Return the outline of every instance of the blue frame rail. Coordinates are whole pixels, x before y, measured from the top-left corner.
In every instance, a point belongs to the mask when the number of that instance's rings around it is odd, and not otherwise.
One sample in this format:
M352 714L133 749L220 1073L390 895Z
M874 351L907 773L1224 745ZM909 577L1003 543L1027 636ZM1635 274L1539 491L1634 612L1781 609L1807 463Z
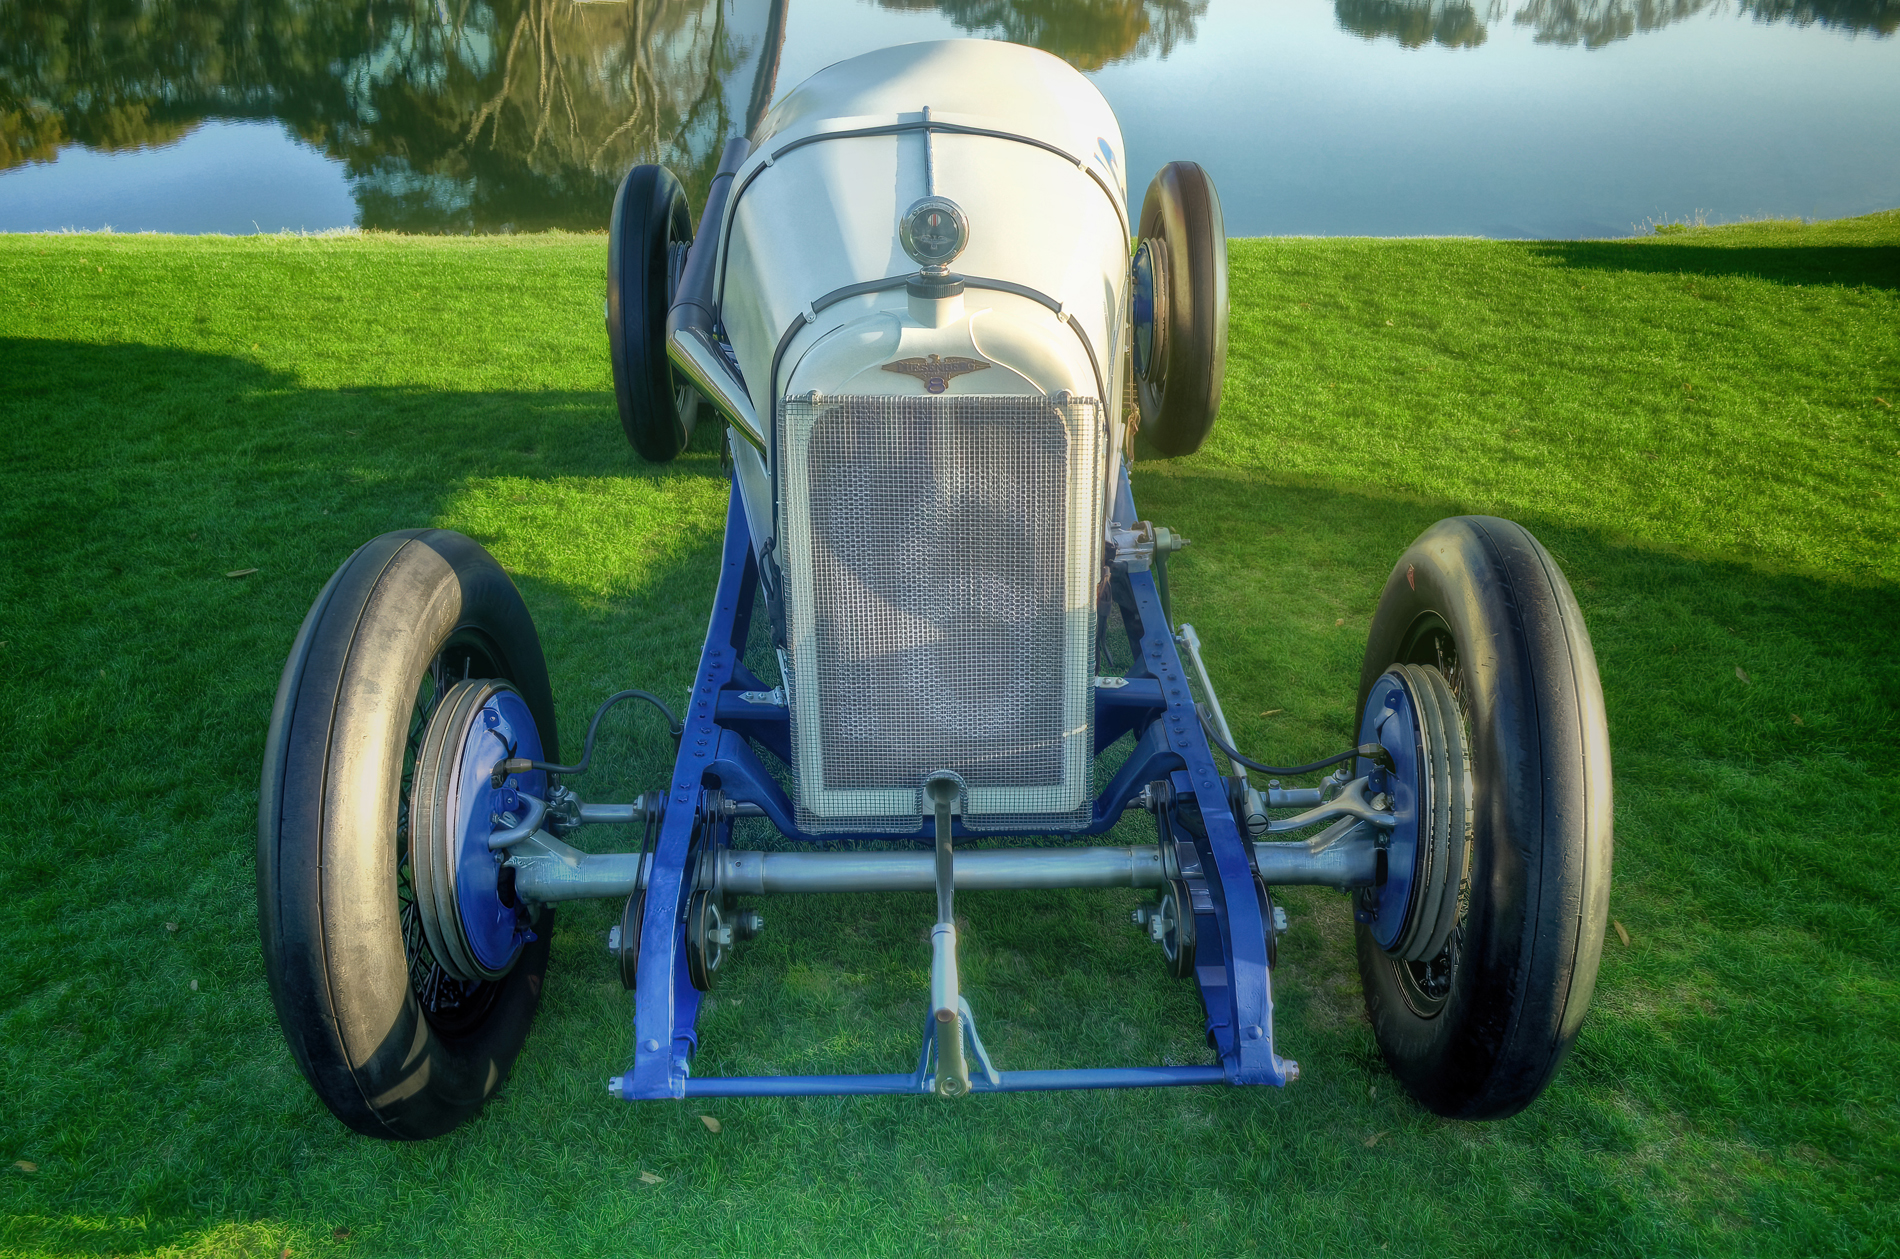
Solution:
M1195 976L1206 1012L1206 1032L1220 1065L1017 1071L972 1076L975 1093L1217 1084L1286 1084L1298 1067L1275 1054L1264 908L1256 893L1250 846L1228 803L1226 785L1198 721L1193 695L1150 571L1122 572L1119 598L1141 627L1128 644L1135 661L1123 686L1096 689L1097 752L1125 734L1135 735L1133 751L1096 799L1090 823L1072 836L1099 834L1116 825L1134 797L1152 782L1170 785L1156 814L1190 893L1196 920ZM720 577L652 859L636 980L633 1069L614 1080L614 1092L628 1100L697 1097L923 1093L927 1089L930 1041L914 1074L741 1077L696 1077L690 1073L701 994L690 982L686 963L685 916L699 847L728 845L731 823L721 810L708 808L709 793L756 807L791 839L817 839L798 830L791 801L758 757L755 746L789 760L789 710L742 700L741 692L769 689L742 661L760 574L736 483L729 502ZM1116 517L1132 523L1134 507L1125 466L1116 484ZM931 822L921 818L916 840L931 839ZM985 830L983 839L1013 834Z

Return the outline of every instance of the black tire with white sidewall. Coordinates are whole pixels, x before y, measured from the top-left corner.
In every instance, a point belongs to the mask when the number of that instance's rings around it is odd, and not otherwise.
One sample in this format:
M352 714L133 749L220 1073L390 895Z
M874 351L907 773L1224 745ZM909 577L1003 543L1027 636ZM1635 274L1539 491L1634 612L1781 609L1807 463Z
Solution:
M1461 517L1438 522L1408 547L1386 584L1370 633L1359 695L1362 713L1380 683L1398 669L1448 741L1461 725L1469 769L1469 844L1442 949L1430 950L1446 920L1427 906L1431 930L1407 922L1408 934L1387 951L1364 920L1357 928L1357 949L1367 1005L1378 1042L1393 1072L1423 1105L1443 1116L1473 1119L1507 1117L1531 1103L1554 1075L1578 1034L1594 985L1606 922L1612 851L1611 772L1601 687L1589 637L1569 585L1549 553L1521 525L1491 517ZM1432 854L1420 843L1420 864Z

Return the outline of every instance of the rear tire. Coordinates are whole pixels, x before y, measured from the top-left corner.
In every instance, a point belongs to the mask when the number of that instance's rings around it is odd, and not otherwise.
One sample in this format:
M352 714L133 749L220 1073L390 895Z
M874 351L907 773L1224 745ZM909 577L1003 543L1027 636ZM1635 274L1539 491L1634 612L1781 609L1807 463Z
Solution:
M1136 327L1136 388L1141 437L1157 452L1170 458L1198 451L1210 433L1219 410L1228 340L1227 265L1223 214L1210 176L1195 162L1173 162L1158 171L1144 198L1138 229L1136 323L1141 325L1143 251L1147 251L1153 294L1148 325ZM1144 337L1144 327L1152 327L1152 337Z
M1456 922L1442 951L1424 962L1407 962L1383 950L1364 921L1357 928L1357 950L1367 1007L1379 1045L1394 1074L1423 1105L1442 1116L1467 1119L1504 1118L1527 1107L1551 1080L1575 1040L1594 988L1607 916L1612 854L1611 770L1602 694L1591 643L1570 587L1550 554L1521 526L1494 517L1459 517L1433 525L1402 555L1381 596L1364 660L1358 706L1364 711L1373 686L1392 664L1416 665L1443 673L1469 732L1472 817Z
M473 1115L501 1085L522 1045L543 986L553 914L544 910L511 969L494 982L462 984L435 962L418 920L407 846L414 765L430 712L453 683L465 677L505 678L523 695L550 756L556 752L553 704L544 659L530 616L506 573L476 542L446 530L410 530L380 536L349 557L321 593L294 641L272 712L261 784L257 875L260 931L272 997L292 1054L311 1087L338 1118L361 1134L414 1140L442 1135Z
M617 404L624 431L636 451L648 461L665 462L679 455L690 438L697 394L675 385L665 346L666 324L672 298L692 236L691 214L681 182L663 166L643 165L632 168L618 190L610 219L606 318Z

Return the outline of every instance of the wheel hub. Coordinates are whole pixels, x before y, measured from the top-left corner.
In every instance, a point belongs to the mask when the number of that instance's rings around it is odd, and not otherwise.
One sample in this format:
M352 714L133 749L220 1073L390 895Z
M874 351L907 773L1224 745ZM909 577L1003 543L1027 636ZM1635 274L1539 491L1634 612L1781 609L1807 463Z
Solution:
M1472 819L1470 765L1463 717L1445 677L1435 667L1394 664L1374 683L1361 719L1360 742L1378 742L1390 753L1394 765L1389 773L1361 760L1360 771L1374 776L1373 789L1387 792L1396 822L1390 837L1387 881L1366 893L1360 908L1379 947L1403 961L1423 962L1442 953L1457 920Z
M1159 383L1165 374L1167 326L1167 261L1164 243L1156 239L1140 241L1132 266L1132 343L1136 378L1145 383Z
M425 731L418 761L412 819L411 853L419 915L428 945L445 970L466 982L492 981L505 975L534 934L502 871L506 854L489 850L488 836L518 823L524 809L522 795L547 796L547 775L539 770L509 775L500 787L493 786L492 773L504 758L544 759L544 751L525 699L506 681L482 679L459 682L444 695Z

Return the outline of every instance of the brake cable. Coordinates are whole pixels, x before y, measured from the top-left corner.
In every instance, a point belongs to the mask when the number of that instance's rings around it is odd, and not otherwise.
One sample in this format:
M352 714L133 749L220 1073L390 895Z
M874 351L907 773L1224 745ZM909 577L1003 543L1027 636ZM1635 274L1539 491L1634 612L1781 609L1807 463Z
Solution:
M1300 775L1324 769L1356 757L1365 757L1389 772L1397 772L1390 754L1380 743L1366 743L1332 757L1301 766L1289 767L1271 766L1246 757L1226 742L1214 727L1201 705L1196 704L1196 712L1202 726L1211 741L1234 763L1259 772L1280 775Z
M609 709L625 699L639 699L657 708L667 719L670 734L677 741L683 734L683 723L666 703L650 692L634 689L617 692L603 701L590 722L581 759L575 765L562 765L542 761L511 758L502 761L496 766L492 776L493 785L499 787L509 774L536 771L560 774L581 774L589 768L600 723Z

